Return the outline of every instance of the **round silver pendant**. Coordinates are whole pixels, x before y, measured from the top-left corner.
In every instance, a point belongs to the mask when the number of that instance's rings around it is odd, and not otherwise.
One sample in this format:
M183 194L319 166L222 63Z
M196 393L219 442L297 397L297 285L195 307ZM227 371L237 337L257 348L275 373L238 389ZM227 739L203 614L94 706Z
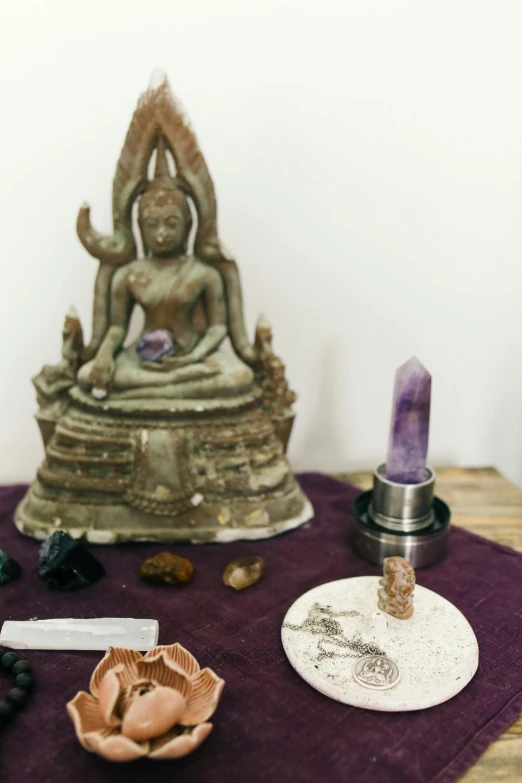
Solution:
M370 655L360 659L355 663L353 671L354 679L363 687L375 690L385 690L394 687L399 681L401 677L401 673L397 664L390 658L384 655Z

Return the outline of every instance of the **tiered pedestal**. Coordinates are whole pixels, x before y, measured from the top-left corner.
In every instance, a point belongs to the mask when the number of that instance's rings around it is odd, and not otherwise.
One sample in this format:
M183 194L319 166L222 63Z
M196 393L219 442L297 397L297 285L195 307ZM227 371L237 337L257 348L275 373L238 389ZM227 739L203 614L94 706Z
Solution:
M260 389L236 398L216 400L119 400L109 398L100 402L74 387L68 408L58 421L46 444L46 457L33 484L17 509L15 523L22 533L42 540L59 528L93 543L110 544L127 541L189 541L197 543L267 538L298 526L312 518L313 510L292 474L274 424L262 407Z

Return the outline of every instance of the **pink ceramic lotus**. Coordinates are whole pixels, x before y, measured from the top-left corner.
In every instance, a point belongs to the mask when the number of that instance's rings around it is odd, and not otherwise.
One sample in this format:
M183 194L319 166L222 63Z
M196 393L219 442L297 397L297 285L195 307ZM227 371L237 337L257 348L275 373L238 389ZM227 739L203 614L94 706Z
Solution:
M207 722L216 709L224 683L210 668L201 669L193 656L179 644L155 647L143 657L139 652L121 648L110 648L93 673L90 684L91 695L80 691L66 707L74 724L79 741L86 750L100 755L111 761L129 761L146 756L155 759L173 759L187 755L200 745L212 730L212 724Z

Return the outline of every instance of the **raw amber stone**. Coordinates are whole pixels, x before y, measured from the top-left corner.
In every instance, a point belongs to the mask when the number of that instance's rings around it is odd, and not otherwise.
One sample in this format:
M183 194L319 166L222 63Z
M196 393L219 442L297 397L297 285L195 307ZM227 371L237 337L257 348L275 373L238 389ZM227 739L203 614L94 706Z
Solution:
M237 590L242 590L257 583L260 579L262 575L264 567L264 561L262 557L258 556L250 556L248 557L238 558L230 563L225 570L223 576L223 581L225 585L232 587Z
M140 569L139 576L144 580L156 583L162 583L174 586L183 584L189 582L193 575L194 567L191 561L187 559L169 552L162 552L144 561Z

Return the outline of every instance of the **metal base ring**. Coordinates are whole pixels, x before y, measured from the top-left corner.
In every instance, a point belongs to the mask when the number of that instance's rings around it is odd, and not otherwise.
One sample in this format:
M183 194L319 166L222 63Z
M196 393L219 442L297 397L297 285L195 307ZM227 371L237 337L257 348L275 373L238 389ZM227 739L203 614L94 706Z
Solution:
M373 491L367 491L359 495L354 502L350 533L352 546L359 555L370 562L382 564L385 557L396 556L404 557L415 568L429 566L440 560L446 552L450 523L450 509L441 499L435 497L433 501L434 520L430 526L416 531L399 532L383 528L374 522L368 512L372 499Z

